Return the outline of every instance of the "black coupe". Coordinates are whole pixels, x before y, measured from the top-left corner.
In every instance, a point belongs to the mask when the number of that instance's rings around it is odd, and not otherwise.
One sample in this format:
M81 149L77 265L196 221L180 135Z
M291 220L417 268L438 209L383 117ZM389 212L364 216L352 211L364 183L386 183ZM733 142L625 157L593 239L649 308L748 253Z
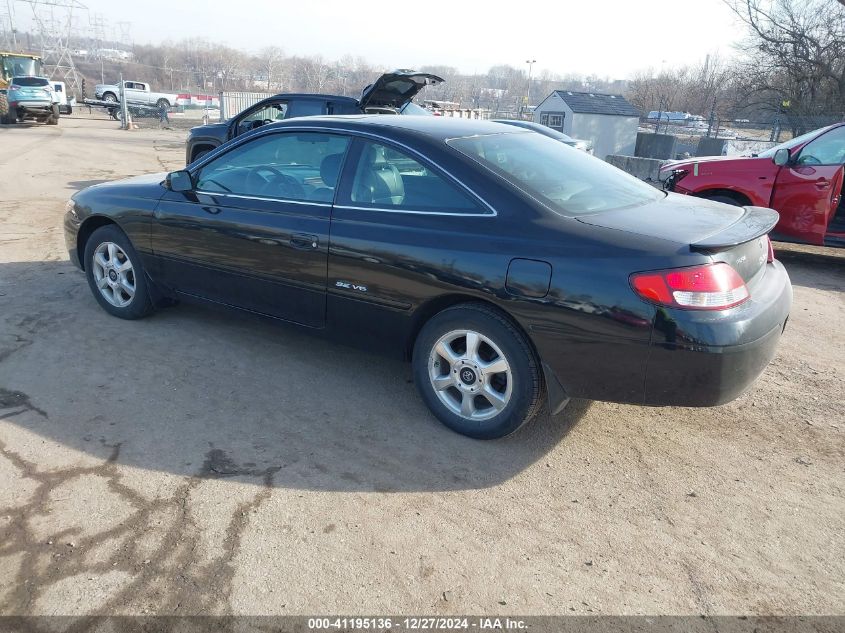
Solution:
M84 270L95 299L113 316L138 319L172 298L209 301L295 323L348 342L410 358L419 392L433 413L453 430L475 438L497 438L513 432L534 416L547 394L552 414L573 397L646 405L710 406L736 398L760 373L772 357L790 311L793 290L783 266L775 260L767 234L779 217L772 209L730 206L692 197L663 193L592 157L545 136L496 123L432 117L359 116L292 119L238 137L181 171L133 178L83 189L68 204L65 227L70 259Z

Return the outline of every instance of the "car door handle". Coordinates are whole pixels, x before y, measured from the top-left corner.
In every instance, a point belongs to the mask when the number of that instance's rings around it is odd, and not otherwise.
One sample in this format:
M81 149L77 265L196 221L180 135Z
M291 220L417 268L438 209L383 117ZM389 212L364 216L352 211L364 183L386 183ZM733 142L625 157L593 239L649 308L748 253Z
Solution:
M830 181L824 178L820 178L815 183L817 187L818 188L823 190L829 188L830 185Z
M290 244L295 248L303 250L310 250L318 248L319 242L317 236L306 234L294 234L290 240Z

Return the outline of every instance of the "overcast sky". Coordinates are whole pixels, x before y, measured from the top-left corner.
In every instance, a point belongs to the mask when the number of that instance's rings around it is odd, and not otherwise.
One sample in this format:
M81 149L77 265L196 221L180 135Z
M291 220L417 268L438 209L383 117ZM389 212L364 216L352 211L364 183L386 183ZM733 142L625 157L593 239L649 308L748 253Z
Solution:
M699 0L679 3L632 0L567 0L500 3L511 8L496 10L496 3L482 0L445 2L399 0L392 2L358 2L347 0L252 0L244 3L231 0L143 0L131 3L109 0L82 0L92 15L101 13L111 27L122 21L132 22L131 34L135 43L155 43L198 36L253 52L267 45L280 45L287 54L321 54L330 61L347 54L363 57L383 69L439 64L454 66L465 72L485 72L490 66L504 63L525 67L526 59L537 59L534 70L547 69L559 73L596 74L613 79L626 78L638 69L699 62L709 53L732 56L732 44L743 34L722 0ZM24 5L18 3L18 12L24 14Z

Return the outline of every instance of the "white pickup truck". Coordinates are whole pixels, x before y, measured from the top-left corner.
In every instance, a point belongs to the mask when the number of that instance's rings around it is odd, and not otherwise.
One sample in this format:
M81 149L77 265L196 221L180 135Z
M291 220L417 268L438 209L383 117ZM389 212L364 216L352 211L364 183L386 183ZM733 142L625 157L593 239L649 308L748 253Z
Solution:
M128 104L154 105L159 107L163 106L169 108L176 104L177 95L175 94L152 92L148 83L125 80L124 85L125 98ZM118 102L120 97L120 90L118 85L99 84L95 86L95 95L97 99L110 102Z

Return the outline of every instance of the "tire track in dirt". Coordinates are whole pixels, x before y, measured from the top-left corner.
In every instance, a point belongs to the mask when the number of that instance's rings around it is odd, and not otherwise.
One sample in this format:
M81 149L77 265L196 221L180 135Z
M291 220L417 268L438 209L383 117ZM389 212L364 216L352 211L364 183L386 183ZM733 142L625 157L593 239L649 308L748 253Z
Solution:
M170 496L151 501L124 483L118 464L122 443L109 444L101 437L100 444L111 452L102 464L44 471L0 442L0 455L11 462L24 477L37 485L28 503L11 508L0 508L0 514L9 519L0 533L0 557L22 555L13 589L0 604L0 613L23 615L37 614L38 599L57 582L83 574L90 577L125 571L132 579L97 606L93 615L143 611L146 605L154 604L158 613L183 613L227 615L231 613L230 599L234 574L233 560L239 550L241 538L251 515L270 496L277 467L262 469L244 468L234 462L220 449L209 450L202 466L196 474L185 479ZM103 477L107 482L109 490L134 509L125 521L91 535L80 535L78 527L55 531L46 540L35 535L30 521L47 512L51 502L51 492L78 477ZM256 478L261 486L251 500L238 505L229 520L221 552L207 563L200 563L202 527L191 515L190 494L204 480L235 476ZM0 412L0 420L29 411L39 415L44 413L31 406L25 394L0 391L0 406L14 409ZM166 514L171 520L152 551L140 547L141 538L156 529L156 519ZM108 556L96 562L90 560L99 546L117 540L121 545ZM86 630L90 623L84 616L71 626L70 632ZM52 556L49 565L38 565L44 554Z

